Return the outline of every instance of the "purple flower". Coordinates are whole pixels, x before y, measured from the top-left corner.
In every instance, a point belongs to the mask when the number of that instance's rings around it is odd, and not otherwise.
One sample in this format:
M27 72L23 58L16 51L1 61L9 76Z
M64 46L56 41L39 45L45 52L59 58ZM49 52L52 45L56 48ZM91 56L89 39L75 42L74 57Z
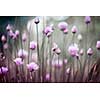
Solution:
M12 28L10 24L8 24L6 28L7 31L10 31Z
M0 70L0 74L6 74L8 72L8 68L6 67L1 67Z
M69 46L68 51L70 55L74 57L75 56L78 54L79 49L77 44L73 44Z
M64 31L68 28L68 24L65 22L61 22L58 24L58 28L62 31Z
M43 32L47 37L50 37L53 31L53 27L52 26L48 26L44 28L46 29L43 30Z
M58 47L59 46L55 43L53 43L52 51L54 52Z
M30 72L35 71L36 71L40 68L39 67L35 62L30 62L32 63L27 64L27 67Z
M23 33L22 36L22 40L24 43L27 39L27 37L26 33Z
M59 59L55 60L54 65L56 68L61 68L63 65L63 61L61 59L57 60Z
M97 41L96 48L100 50L100 41Z
M34 23L37 24L40 22L39 18L37 16L34 20Z
M81 56L85 53L84 52L82 48L79 53Z
M85 16L85 23L88 24L91 22L91 17L89 16Z
M35 50L37 46L37 43L33 41L31 41L30 44L30 49Z
M74 34L78 32L76 31L78 31L76 26L73 26L72 29L72 33L74 33Z
M50 74L48 73L47 72L45 78L47 81L50 80Z
M20 33L19 30L16 30L15 33L16 37L18 37Z
M93 52L92 48L89 48L87 51L87 53L90 57L93 53Z
M66 70L66 74L70 74L71 70L72 69L68 68Z
M7 39L6 39L5 35L2 35L1 40L3 43L6 42Z
M16 58L14 61L17 66L23 65L23 62L21 58Z
M23 59L27 57L28 55L27 51L23 49L24 50L20 49L18 52L18 57L23 58Z

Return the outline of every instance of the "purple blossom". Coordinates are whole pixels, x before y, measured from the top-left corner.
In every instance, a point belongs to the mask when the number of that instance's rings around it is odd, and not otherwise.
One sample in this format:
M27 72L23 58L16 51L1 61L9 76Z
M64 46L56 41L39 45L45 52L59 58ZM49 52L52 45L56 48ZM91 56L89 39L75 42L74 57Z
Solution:
M30 62L32 63L27 64L27 67L30 72L35 71L36 71L40 68L39 67L35 62Z
M1 67L0 70L0 74L6 74L8 72L8 68L6 67Z
M68 51L70 55L74 57L75 56L78 54L79 49L77 44L73 44L69 46Z
M99 49L100 49L100 41L97 41L96 48Z
M37 46L37 43L33 41L31 41L30 44L30 48L31 50L35 50Z
M55 60L54 65L56 68L61 68L63 65L63 61L61 59L57 60L59 59Z
M71 31L73 32L71 33L75 33L74 34L78 32L76 31L78 31L76 26L73 26Z
M53 27L52 26L48 26L44 28L46 29L43 30L43 32L47 37L50 37L53 31Z
M34 20L34 23L37 24L40 22L39 18L37 16Z
M85 16L85 23L88 24L91 22L91 17L89 16Z
M14 61L17 66L23 65L23 62L21 58L16 58Z
M62 31L64 31L68 28L68 24L65 22L61 22L58 24L58 28Z
M23 58L23 59L27 57L28 56L28 52L27 51L23 49L24 50L20 49L18 52L18 57Z
M92 48L89 48L87 51L87 53L90 57L93 53L93 52Z
M48 73L47 72L45 78L47 81L50 80L50 74Z

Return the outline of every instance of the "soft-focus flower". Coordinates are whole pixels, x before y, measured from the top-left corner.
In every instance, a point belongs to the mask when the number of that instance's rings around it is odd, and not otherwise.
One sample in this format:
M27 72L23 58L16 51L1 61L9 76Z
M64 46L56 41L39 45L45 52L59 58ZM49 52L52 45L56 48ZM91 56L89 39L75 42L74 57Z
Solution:
M60 48L57 48L54 52L59 55L61 52Z
M46 29L43 30L43 32L47 37L50 37L53 31L53 27L52 26L48 26L44 28Z
M33 41L31 41L30 44L30 49L35 50L37 46L37 43Z
M75 44L70 45L68 49L69 54L72 56L76 56L77 55L79 50L78 45L74 43Z
M97 41L96 48L100 50L100 41Z
M66 59L64 59L64 64L67 64L68 62L68 60Z
M55 51L58 47L59 46L55 43L53 43L52 51Z
M40 22L39 18L37 16L34 20L34 23L37 24Z
M63 61L61 59L57 60L59 59L55 60L54 65L55 67L60 68L63 66Z
M10 29L9 33L8 33L11 38L14 38L15 36L14 32L11 30Z
M81 56L85 53L84 52L82 48L79 53Z
M64 31L68 28L68 24L65 22L61 22L58 24L58 28L62 31Z
M36 63L32 62L28 64L27 63L27 67L30 72L35 71L36 71L40 68L39 67Z
M23 59L27 57L28 56L28 52L26 50L22 49L21 48L18 52L18 57L23 58Z
M5 43L3 46L4 49L8 49L8 43Z
M50 80L50 74L48 73L47 72L45 78L47 81Z
M27 37L26 33L23 33L22 36L22 40L24 43L27 39Z
M91 17L89 16L85 16L85 23L88 24L91 22Z
M68 68L66 70L66 74L69 74L71 70L72 69Z
M1 40L2 42L6 42L6 38L5 35L2 35Z
M82 35L80 34L78 34L77 38L80 42L82 39Z
M20 33L19 30L16 30L15 33L16 37L18 37Z
M21 58L16 58L14 61L17 66L23 65L23 62Z
M92 48L89 48L87 51L87 53L90 57L93 53L93 52Z
M73 26L71 31L73 32L71 33L75 33L74 34L78 32L76 31L78 31L76 26Z
M10 31L12 28L10 24L8 24L6 28L7 31Z
M67 28L63 31L65 33L63 34L68 34L68 29Z
M1 67L0 70L0 74L6 74L8 72L8 68L6 67Z

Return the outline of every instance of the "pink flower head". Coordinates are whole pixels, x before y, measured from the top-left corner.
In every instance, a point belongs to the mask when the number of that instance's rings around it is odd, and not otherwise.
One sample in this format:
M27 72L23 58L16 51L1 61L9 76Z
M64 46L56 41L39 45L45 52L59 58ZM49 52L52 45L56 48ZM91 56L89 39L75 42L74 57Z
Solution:
M11 38L14 38L15 36L14 32L13 32L11 29L8 33Z
M30 49L35 50L37 46L37 43L33 41L31 41L30 44Z
M47 37L50 37L53 31L53 27L52 26L48 26L44 28L46 29L43 30L43 32Z
M63 31L65 35L66 34L68 33L68 28L67 28Z
M47 81L50 80L50 74L48 73L47 72L45 78Z
M34 20L34 23L37 24L40 22L39 18L37 16Z
M52 51L55 51L58 47L59 46L55 43L53 43Z
M97 41L96 48L100 50L100 41Z
M59 55L61 52L60 48L57 48L54 52Z
M82 48L79 53L81 56L85 53L84 52Z
M61 68L63 65L63 61L59 59L59 62L58 59L56 61L55 59L55 63L54 66L58 68Z
M23 62L21 58L16 58L14 61L17 66L23 65Z
M62 31L64 31L68 28L68 24L65 22L61 22L58 24L58 28Z
M1 67L0 70L0 74L6 74L8 72L8 68L6 67Z
M68 60L66 59L64 59L64 64L67 64L68 62Z
M7 31L10 31L12 28L10 24L8 24L6 28Z
M92 48L89 48L87 51L87 53L90 57L93 53L93 52Z
M78 54L79 49L77 44L73 44L69 46L68 51L70 55L74 57L75 56Z
M66 70L66 74L69 74L71 70L72 69L68 68Z
M20 49L18 52L18 57L23 58L23 59L27 57L28 56L28 52L27 51L23 49L24 50Z
M20 33L19 30L16 30L15 33L16 37L18 37Z
M88 24L91 22L91 17L89 16L85 16L85 23Z
M73 26L72 29L72 33L74 33L74 34L78 32L76 31L78 31L76 26Z
M2 35L1 40L2 42L6 42L6 38L5 35Z
M39 67L36 63L32 62L28 64L27 63L27 67L30 72L35 71L36 71L40 68Z
M24 43L27 39L27 37L26 33L23 33L22 36L22 40Z

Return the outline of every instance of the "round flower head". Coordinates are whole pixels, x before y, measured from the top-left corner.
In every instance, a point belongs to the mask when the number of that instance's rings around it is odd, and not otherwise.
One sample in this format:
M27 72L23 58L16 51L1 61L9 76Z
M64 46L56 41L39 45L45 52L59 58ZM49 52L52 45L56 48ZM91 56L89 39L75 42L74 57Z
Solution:
M82 35L80 34L79 33L77 38L80 42L82 39Z
M37 24L40 22L39 18L37 16L34 20L34 23Z
M68 34L68 29L67 28L63 31L65 33L63 34Z
M66 70L66 74L69 74L71 70L72 69L68 68Z
M27 51L23 50L25 49L20 49L18 52L18 57L23 58L23 59L27 57L28 55Z
M78 31L76 26L73 26L72 29L72 33L74 34L78 32L76 31Z
M11 30L10 29L9 33L8 33L11 38L13 38L15 35L13 31Z
M37 46L37 43L33 41L31 41L30 44L30 48L31 50L35 50Z
M79 53L81 56L85 53L84 52L82 48Z
M68 24L65 22L61 22L58 24L58 28L62 31L64 31L68 28Z
M43 30L43 32L47 37L50 37L53 31L53 27L52 26L48 26L44 28L46 29Z
M27 39L27 37L26 33L23 33L22 36L22 40L24 43Z
M40 68L39 67L36 63L32 62L28 64L27 63L27 67L30 72L35 71L36 71Z
M87 51L87 53L90 57L93 53L93 52L92 48L89 48Z
M53 43L52 51L55 51L58 47L59 46L55 43Z
M14 61L17 66L23 65L23 62L21 58L16 58Z
M100 49L100 41L97 41L96 47L99 51Z
M54 52L59 55L61 52L60 48L57 48Z
M6 42L6 38L5 35L2 35L1 40L3 43Z
M75 56L78 54L79 49L77 44L73 44L69 46L68 51L70 55L74 57Z
M18 37L20 33L19 30L16 30L15 33L16 37Z
M88 24L91 22L91 17L89 16L85 16L85 23Z
M59 59L59 61L58 61L58 59L57 60L55 60L55 63L54 65L56 68L61 68L63 66L63 61ZM59 63L58 63L59 62Z
M45 78L47 81L50 80L50 74L48 73L47 72Z
M8 72L8 68L6 67L1 67L1 73L6 74Z
M10 31L12 28L10 24L8 24L6 28L7 31Z

